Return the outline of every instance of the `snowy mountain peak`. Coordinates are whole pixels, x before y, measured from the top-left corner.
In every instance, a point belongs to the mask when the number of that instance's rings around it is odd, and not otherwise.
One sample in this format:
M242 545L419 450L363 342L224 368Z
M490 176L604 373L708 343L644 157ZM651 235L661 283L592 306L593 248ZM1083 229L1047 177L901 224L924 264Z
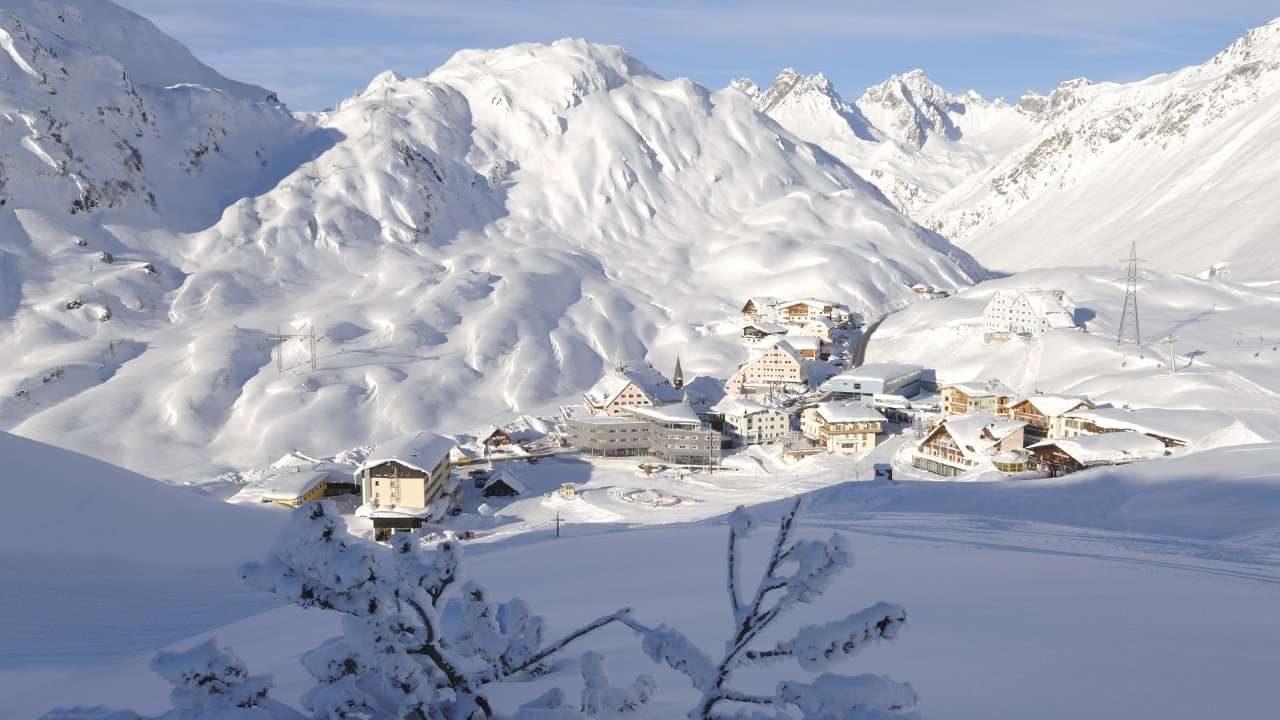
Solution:
M730 81L729 87L743 93L754 100L758 98L761 92L760 88L753 80L744 77L742 78L735 78Z
M876 123L901 141L919 148L923 146L932 135L952 140L959 139L961 133L952 116L965 111L964 100L954 96L928 78L922 70L915 69L904 74L891 76L880 84L867 89L857 103L867 117L882 116L885 121Z
M1030 91L1021 97L1016 106L1019 111L1039 121L1049 121L1069 112L1085 102L1089 96L1088 90L1094 85L1087 78L1077 78L1060 83L1048 96Z
M831 82L821 73L806 75L800 73L793 68L785 68L778 73L770 87L757 97L757 106L763 112L768 113L789 99L814 94L826 97L828 102L837 105L846 105L836 92Z

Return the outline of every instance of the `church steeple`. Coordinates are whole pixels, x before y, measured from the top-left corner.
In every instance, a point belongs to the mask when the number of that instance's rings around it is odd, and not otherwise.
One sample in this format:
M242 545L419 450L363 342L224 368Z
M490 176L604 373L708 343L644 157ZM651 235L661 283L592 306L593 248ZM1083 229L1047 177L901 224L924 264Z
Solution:
M679 357L677 356L672 382L673 386L677 389L682 389L684 383L683 374Z

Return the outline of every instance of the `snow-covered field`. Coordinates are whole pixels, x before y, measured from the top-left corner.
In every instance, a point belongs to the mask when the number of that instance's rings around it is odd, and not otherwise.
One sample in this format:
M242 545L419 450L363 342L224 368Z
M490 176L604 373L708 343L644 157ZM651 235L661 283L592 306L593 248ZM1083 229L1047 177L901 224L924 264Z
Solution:
M708 477L641 479L635 468L582 466L546 461L523 469L531 493L498 511L522 524L520 531L485 534L466 546L468 575L481 580L498 598L521 595L557 629L628 604L642 620L678 624L710 651L727 630L723 550L727 530L716 517L734 501L763 501L810 489L805 535L837 530L849 534L857 564L803 619L886 600L906 605L912 618L904 637L859 656L854 667L912 681L932 717L1203 717L1223 713L1253 717L1280 700L1267 676L1280 630L1269 610L1280 598L1280 444L1225 449L1051 480L983 483L838 483L832 467L830 487L797 486L783 473L770 485L737 479L731 470ZM67 517L83 525L88 512L71 502L31 503L27 523L5 536L6 563L28 591L0 596L11 634L0 670L0 689L15 717L29 717L55 706L102 703L153 712L165 705L168 686L145 667L155 647L187 647L211 631L247 659L252 670L276 675L276 698L294 702L307 683L297 656L338 631L336 616L284 607L240 584L233 565L265 552L285 513L223 505L184 489L162 488L172 515L123 504L97 516L97 536L117 538L134 562L111 565L109 575L84 572L95 551L61 552L42 558L38 569L21 562L52 541L32 529ZM641 718L673 717L693 700L682 678L649 663L628 630L606 630L578 648L604 651L616 677L653 674L662 692ZM54 449L0 435L34 476L51 478L90 470L128 499L122 479L145 481ZM494 701L510 708L554 683L577 688L576 651L544 678L501 688ZM604 489L622 482L700 501L649 509L613 497ZM214 517L237 530L195 550L189 533L202 534L200 517ZM584 490L573 504L546 496L556 478L581 482ZM148 537L148 522L166 532L166 552L142 551L130 537ZM158 565L174 580L173 596L157 598L149 581ZM199 582L166 564L165 558L188 557ZM655 527L627 527L647 517L680 521ZM567 521L556 539L548 519L558 510ZM121 615L114 623L94 620L107 610ZM188 535L172 528L178 518L188 518ZM3 525L13 527L17 515L6 507Z

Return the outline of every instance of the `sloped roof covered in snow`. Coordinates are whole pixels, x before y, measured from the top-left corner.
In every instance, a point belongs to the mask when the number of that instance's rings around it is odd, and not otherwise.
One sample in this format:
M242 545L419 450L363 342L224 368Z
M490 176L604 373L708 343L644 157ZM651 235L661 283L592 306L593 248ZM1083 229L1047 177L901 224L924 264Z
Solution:
M628 412L640 417L661 422L699 425L701 421L692 406L686 403L677 403L659 406L627 406L623 408Z
M857 401L840 402L836 401L819 402L815 407L819 415L829 423L862 422L885 422L886 418L877 410Z
M798 362L802 364L805 362L796 349L787 339L780 337L765 349L765 352L775 348L789 355Z
M925 442L937 433L945 431L950 435L964 456L971 460L977 460L987 455L994 446L1024 426L1023 422L1006 419L991 413L973 413L949 417L941 423L935 431L925 438Z
M1127 409L1111 407L1069 412L1067 417L1089 420L1102 428L1132 430L1177 440L1189 444L1197 441L1232 424L1235 419L1226 413L1214 410L1194 409L1161 409L1157 408Z
M1075 327L1074 313L1075 309L1074 305L1062 291L1037 290L1029 290L1022 292L1033 312L1045 319L1051 328L1059 329Z
M493 486L500 482L508 486L518 494L524 494L527 488L510 470L504 467L499 469L489 477L483 486L482 490L487 491Z
M709 409L713 412L724 415L743 416L776 410L765 405L745 397L732 394L728 394Z
M814 298L802 298L798 299L789 300L778 303L779 307L788 307L800 304L821 310L829 307L839 309L848 310L847 306L833 301Z
M788 336L787 341L791 346L798 350L808 350L817 351L821 348L822 342L820 337L809 335L797 335L795 336Z
M454 446L453 441L436 434L421 431L414 434L404 436L377 445L355 472L357 476L366 469L388 461L395 461L401 464L429 474L439 463L449 455Z
M985 381L971 381L945 384L944 388L954 388L970 397L1007 396L1012 397L1016 395L1014 390L998 380L992 379Z
M765 310L779 303L779 299L771 296L751 296L744 304L742 308L744 312L749 304L757 311Z
M870 380L878 380L888 382L900 379L923 371L923 367L919 365L903 363L869 363L844 371L835 377L861 381Z
M755 329L767 334L782 335L788 333L788 328L774 323L764 322L749 323L744 326L744 330L749 329Z
M681 395L659 371L650 364L634 366L624 366L610 371L583 395L592 404L598 406L608 405L614 401L629 385L633 385L655 403L678 402Z
M1093 435L1088 435L1044 441L1031 445L1030 449L1056 447L1082 465L1115 464L1165 456L1165 446L1161 441L1142 433L1131 431L1120 431Z
M1016 405L1026 402L1032 405L1039 413L1049 417L1056 417L1073 410L1083 404L1087 406L1093 405L1086 399L1072 396L1043 394L1039 394L1018 398L1010 404Z
M262 498L270 500L289 500L301 497L313 490L319 485L329 479L329 473L316 470L302 470L294 472L284 472L265 478L257 484L262 487Z

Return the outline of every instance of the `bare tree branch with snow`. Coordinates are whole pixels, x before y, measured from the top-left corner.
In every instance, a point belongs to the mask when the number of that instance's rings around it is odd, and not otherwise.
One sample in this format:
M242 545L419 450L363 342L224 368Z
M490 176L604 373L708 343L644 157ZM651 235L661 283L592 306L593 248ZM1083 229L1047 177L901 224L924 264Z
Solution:
M285 537L267 561L245 565L242 575L254 586L279 595L300 606L334 610L345 614L342 634L305 655L302 662L318 683L303 699L308 709L320 720L396 717L423 720L486 720L495 717L483 687L532 670L577 639L601 627L628 618L628 608L603 616L552 642L544 642L544 622L519 599L494 604L480 585L469 581L458 586L461 570L461 547L448 541L431 553L422 549L418 537L407 532L394 535L390 550L347 536L331 502L316 502L293 514Z
M779 618L798 605L812 603L851 562L845 540L838 534L825 541L793 540L802 502L798 498L781 520L765 569L749 601L740 596L741 541L753 532L757 521L741 506L729 516L727 588L735 629L718 661L707 656L682 633L664 624L653 629L625 615L618 620L641 635L643 651L652 659L685 675L702 696L687 716L693 720L744 718L794 719L790 709L799 710L799 720L862 720L915 718L916 694L910 685L876 675L845 676L825 673L808 682L790 680L779 682L772 694L740 691L732 686L735 672L749 666L761 666L792 658L804 671L817 672L851 656L875 641L894 639L907 620L904 608L882 602L837 621L802 627L791 639L758 648L759 637ZM737 714L722 712L722 706L739 707ZM751 707L770 710L766 714Z

